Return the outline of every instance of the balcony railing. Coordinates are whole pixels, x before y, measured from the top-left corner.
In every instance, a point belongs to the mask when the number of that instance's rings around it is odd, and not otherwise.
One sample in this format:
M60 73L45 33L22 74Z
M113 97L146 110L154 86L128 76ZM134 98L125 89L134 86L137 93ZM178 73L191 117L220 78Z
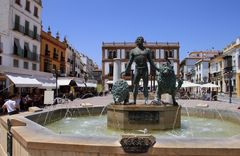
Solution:
M33 31L29 29L25 29L25 27L19 24L15 24L13 30L23 33L23 34L28 36L36 40L40 41L40 35Z
M14 50L13 54L20 57L28 59L32 61L39 61L39 55L37 53L28 51L29 52L24 52L24 50L20 48L19 48L15 50Z
M3 44L4 43L0 42L0 53L4 52L3 51Z

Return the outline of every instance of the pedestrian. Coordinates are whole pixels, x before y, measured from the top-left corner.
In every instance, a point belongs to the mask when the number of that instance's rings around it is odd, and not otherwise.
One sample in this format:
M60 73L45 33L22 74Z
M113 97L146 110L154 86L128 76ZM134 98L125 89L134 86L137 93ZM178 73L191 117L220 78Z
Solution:
M20 107L19 103L17 102L19 98L19 96L15 95L14 95L4 103L2 107L4 111L7 111L9 115L11 115L19 113Z

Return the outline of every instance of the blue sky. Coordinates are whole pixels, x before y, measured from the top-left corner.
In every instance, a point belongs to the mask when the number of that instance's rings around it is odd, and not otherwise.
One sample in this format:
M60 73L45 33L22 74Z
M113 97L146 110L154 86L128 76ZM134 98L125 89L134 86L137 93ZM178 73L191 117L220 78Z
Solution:
M149 41L172 42L180 42L180 60L187 56L187 52L211 49L222 50L228 44L240 36L240 0L43 0L43 10L42 17L43 29L47 30L47 26L51 26L52 33L55 35L58 30L62 39L66 35L70 43L77 49L87 55L99 65L101 65L102 50L101 50L102 42L113 42L134 41L138 35L144 36L145 40Z

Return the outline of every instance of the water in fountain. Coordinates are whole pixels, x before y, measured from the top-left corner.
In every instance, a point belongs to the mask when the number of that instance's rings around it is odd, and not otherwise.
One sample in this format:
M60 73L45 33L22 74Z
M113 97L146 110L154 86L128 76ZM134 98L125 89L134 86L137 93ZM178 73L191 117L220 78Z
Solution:
M213 119L200 118L187 116L183 116L182 119L181 129L175 129L173 133L172 130L166 131L156 131L152 130L147 134L152 134L158 138L161 137L184 137L182 138L189 137L208 137L212 138L217 137L229 137L234 136L240 134L240 125L235 124L226 121L222 122L221 120ZM131 133L135 134L138 133L144 133L137 130L125 131L121 131L118 129L111 129L107 128L107 121L106 116L94 116L86 117L86 116L75 118L66 118L50 124L46 127L58 133L60 129L62 134L66 134L90 136L98 136L105 137L118 138L124 133L128 134ZM230 127L227 130L226 127Z

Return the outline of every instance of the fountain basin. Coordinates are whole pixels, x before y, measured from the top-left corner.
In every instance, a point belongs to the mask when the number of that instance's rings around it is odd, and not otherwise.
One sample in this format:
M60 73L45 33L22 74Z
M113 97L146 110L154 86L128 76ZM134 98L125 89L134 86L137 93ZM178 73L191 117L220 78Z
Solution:
M1 145L0 152L4 156L6 155L7 147L6 137L7 129L6 120L9 118L15 119L20 121L26 123L26 126L13 126L11 131L13 135L13 155L22 156L28 156L43 155L47 156L60 155L80 155L103 156L130 155L125 153L120 144L118 139L114 138L82 136L57 134L40 125L42 123L53 122L50 119L44 120L48 112L44 112L19 114L20 115L7 116L1 117L0 122L0 147ZM200 138L196 137L182 138L157 138L156 143L153 148L149 149L148 153L142 155L148 156L171 155L211 155L226 156L224 155L237 156L240 152L240 135L227 138ZM219 115L213 110L207 109L191 108L188 113L192 115L202 116L220 119ZM235 112L226 110L218 110L225 122L226 121L233 121L238 124L240 124L240 120L237 118L240 116L239 112ZM92 114L101 114L102 108L94 107L89 109L89 113L86 108L72 109L71 111L73 116L85 115ZM56 109L49 112L48 116L51 116L55 118L61 118L66 114L67 110L65 109ZM183 107L182 114L188 114Z
M167 106L161 105L146 105L142 104L132 105L116 105L112 104L107 107L107 124L109 128L128 130L140 129L159 130L164 130L171 129L180 128L181 122L181 106L165 105Z

